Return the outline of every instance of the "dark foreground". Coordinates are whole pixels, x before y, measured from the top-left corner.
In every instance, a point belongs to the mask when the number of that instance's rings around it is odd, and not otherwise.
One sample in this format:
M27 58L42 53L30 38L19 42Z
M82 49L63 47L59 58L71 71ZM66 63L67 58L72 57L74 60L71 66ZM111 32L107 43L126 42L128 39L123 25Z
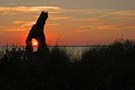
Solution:
M135 88L135 44L134 42L126 41L122 41L120 42L116 42L113 44L106 47L98 47L91 49L84 53L83 54L81 59L79 60L70 60L70 55L67 55L65 50L60 50L59 48L55 47L53 49L50 53L50 59L43 62L38 61L34 60L28 60L26 56L25 55L25 51L21 50L12 49L14 50L10 51L10 53L7 49L6 53L2 59L1 57L0 64L0 90L134 90Z

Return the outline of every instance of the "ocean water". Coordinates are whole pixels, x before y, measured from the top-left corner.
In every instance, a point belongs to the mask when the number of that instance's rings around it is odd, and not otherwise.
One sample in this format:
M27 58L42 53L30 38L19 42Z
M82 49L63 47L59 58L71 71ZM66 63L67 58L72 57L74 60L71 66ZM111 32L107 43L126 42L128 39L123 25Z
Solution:
M92 47L57 47L60 49L64 49L68 55L70 55L71 60L73 58L77 58L77 59L81 58L82 53L90 49L90 48L94 48ZM7 49L10 51L14 48L16 48L16 47L0 47L0 58L5 54ZM25 50L25 47L18 47L17 46L17 51L18 49ZM54 47L49 47L50 52ZM37 49L37 47L34 47L34 51L38 50Z

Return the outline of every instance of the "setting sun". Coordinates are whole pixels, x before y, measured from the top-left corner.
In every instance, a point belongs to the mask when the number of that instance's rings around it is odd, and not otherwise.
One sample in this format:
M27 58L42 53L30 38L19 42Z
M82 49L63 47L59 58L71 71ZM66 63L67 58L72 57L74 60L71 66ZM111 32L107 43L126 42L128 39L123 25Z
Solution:
M38 46L38 41L36 39L32 39L32 46Z

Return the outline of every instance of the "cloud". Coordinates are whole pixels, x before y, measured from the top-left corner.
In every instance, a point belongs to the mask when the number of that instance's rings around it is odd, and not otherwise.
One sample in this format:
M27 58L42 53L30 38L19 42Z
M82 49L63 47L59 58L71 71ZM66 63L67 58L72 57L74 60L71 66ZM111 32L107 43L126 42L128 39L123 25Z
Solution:
M135 10L107 10L104 12L105 11L96 14L95 12L95 16L91 16L93 17L89 16L88 18L83 17L85 18L77 19L77 18L72 20L73 23L78 22L76 23L80 23L83 24L79 26L75 31L76 32L84 32L86 33L91 31L92 30L98 31L99 30L104 31L108 30L106 31L115 31L113 32L121 31L119 32L135 30L135 22L134 24L135 16ZM94 11L97 12L99 11Z
M19 27L23 27L22 28L24 27L31 26L36 22L28 21L26 22Z
M26 21L13 21L14 24L22 24L26 23Z
M17 7L0 7L0 12L3 12L3 15L10 14L12 12L22 12L29 13L34 12L47 11L50 13L60 13L62 9L59 7L47 6L43 6L29 7L23 6L19 6Z
M77 31L80 32L88 32L92 30L93 30L93 32L97 30L103 31L108 30L129 30L134 30L135 28L135 24L133 23L135 18L135 10L125 10L107 9L67 9L59 7L47 6L29 7L20 6L18 7L0 7L0 15L6 16L9 18L12 18L7 16L8 15L10 15L14 16L14 17L13 24L15 24L17 28L12 28L7 29L7 31L16 31L14 29L17 31L26 31L30 29L30 27L35 23L32 21L36 21L37 17L38 19L38 14L41 10L45 10L49 12L50 14L51 11L51 14L49 16L47 23L47 27L46 27L48 31L51 30L57 32L59 28L59 31L66 33L66 30L69 30L72 32L72 30ZM21 12L22 16L20 15L18 15L19 17L20 18L16 18L17 14L20 14ZM26 16L28 20L29 19L28 21L27 19L26 21ZM29 13L28 15L25 13ZM5 30L6 32L6 29L4 29ZM24 18L25 20L23 20ZM69 29L73 29L71 30ZM52 33L54 33L53 31ZM27 17L28 16L30 17ZM32 18L33 17L35 18ZM57 25L58 24L60 25Z
M42 6L48 5L59 6L61 7L73 9L74 8L85 8L83 9L90 8L95 8L102 9L100 8L107 9L130 9L134 10L135 8L135 4L134 6L135 1L133 0L1 0L0 6L23 6L21 5L26 6L39 6L44 5Z
M17 32L24 31L22 32L26 31L30 30L30 29L34 23L35 22L29 21L14 21L13 23L16 25L11 25L4 27L5 26L1 27L3 26L0 27L0 32ZM16 26L17 25L19 26Z
M72 17L62 17L58 16L60 17L56 16L58 17L50 17L50 20L65 20L72 19Z
M0 29L0 32L19 32L24 31L24 29L15 27L7 27L9 28L4 27L0 27L1 31Z
M117 24L104 24L90 25L85 25L80 27L76 30L74 31L77 32L88 32L93 31L94 33L95 29L97 31L101 30L99 31L115 31L113 32L119 31L123 32L124 31L135 30L135 23L121 23Z

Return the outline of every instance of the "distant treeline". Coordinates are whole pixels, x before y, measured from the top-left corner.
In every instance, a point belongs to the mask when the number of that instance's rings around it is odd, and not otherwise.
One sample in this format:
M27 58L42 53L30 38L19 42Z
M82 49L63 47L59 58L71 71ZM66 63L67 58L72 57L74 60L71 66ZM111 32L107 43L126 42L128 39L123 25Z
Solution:
M134 76L135 70L135 44L133 41L125 40L121 40L123 41L116 42L106 47L99 47L91 48L83 53L80 59L78 60L71 60L70 55L71 54L67 54L65 49L59 49L58 47L54 47L50 52L50 59L45 61L41 63L35 60L28 60L27 56L25 52L25 49L17 49L15 48L10 51L7 49L3 56L0 60L0 90L134 90L135 88L135 74Z

